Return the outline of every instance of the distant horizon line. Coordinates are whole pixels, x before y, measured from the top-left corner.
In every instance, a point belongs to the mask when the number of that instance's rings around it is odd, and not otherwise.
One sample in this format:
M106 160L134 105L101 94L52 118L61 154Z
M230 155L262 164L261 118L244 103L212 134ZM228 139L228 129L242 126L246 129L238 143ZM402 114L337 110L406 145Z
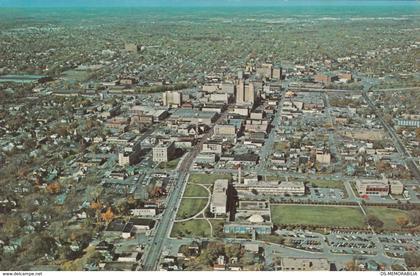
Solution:
M187 1L183 3L179 1L174 2L166 0L160 2L146 3L144 1L138 2L131 0L122 0L117 3L103 0L99 2L95 0L92 2L77 0L70 3L64 3L56 1L50 2L47 0L29 0L31 3L26 3L27 0L0 0L0 8L86 8L125 8L132 7L155 8L203 8L250 7L282 7L287 6L291 7L295 6L299 7L312 6L344 5L342 6L371 6L369 5L379 6L408 5L420 5L420 0L315 0L311 1L305 0L283 0L279 1L267 0L260 1L256 3L248 0L227 0L223 2L219 1L215 3L202 1L198 2L194 1L193 2Z

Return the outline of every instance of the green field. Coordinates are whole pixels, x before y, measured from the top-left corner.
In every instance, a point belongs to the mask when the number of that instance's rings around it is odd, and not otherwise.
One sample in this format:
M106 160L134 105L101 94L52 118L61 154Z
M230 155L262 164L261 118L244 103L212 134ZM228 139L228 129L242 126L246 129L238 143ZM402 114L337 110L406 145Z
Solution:
M183 197L208 197L209 195L206 189L198 185L188 184L190 185L187 185L183 195Z
M195 215L201 211L206 205L208 200L206 199L200 199L182 198L180 206L177 215L177 219L183 219L191 217Z
M173 237L210 237L211 235L211 230L209 225L207 221L203 219L199 219L195 220L192 220L184 222L178 222L174 223L174 224L171 235Z
M384 222L384 224L383 228L386 229L400 229L400 227L396 222L396 218L400 217L401 216L405 217L408 219L409 218L407 212L402 210L392 208L382 207L373 206L371 207L367 207L367 214L369 215L373 215L380 219L380 220Z
M322 188L339 189L344 189L344 184L342 181L334 180L312 179L314 180L310 180L310 183L313 185L319 187L317 188Z
M327 206L314 206L292 205L277 205L271 206L272 212L272 220L274 224L293 224L316 225L323 225L331 227L337 226L342 227L365 227L364 215L358 207Z
M213 185L216 180L221 179L230 179L233 177L229 174L191 174L189 178L189 183L194 184L202 184Z
M182 158L178 158L173 160L172 160L168 162L164 162L160 163L158 167L161 169L167 169L171 170L176 168L178 164L181 159Z
M222 237L223 235L223 228L225 221L224 219L210 219L209 221L211 222L213 229L213 235L216 237Z

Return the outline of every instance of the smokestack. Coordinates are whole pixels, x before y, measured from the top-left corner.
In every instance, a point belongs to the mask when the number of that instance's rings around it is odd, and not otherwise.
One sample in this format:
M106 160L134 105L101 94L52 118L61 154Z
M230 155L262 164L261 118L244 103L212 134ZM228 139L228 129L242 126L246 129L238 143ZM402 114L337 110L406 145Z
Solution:
M241 184L241 165L239 165L238 168L238 184Z

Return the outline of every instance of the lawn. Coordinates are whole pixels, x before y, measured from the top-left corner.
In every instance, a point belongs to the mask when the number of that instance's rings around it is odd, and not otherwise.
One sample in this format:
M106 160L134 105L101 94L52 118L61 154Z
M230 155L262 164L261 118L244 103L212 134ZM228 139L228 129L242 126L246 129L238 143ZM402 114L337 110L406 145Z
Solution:
M371 207L367 207L367 214L369 215L373 215L380 219L380 220L384 222L384 224L383 228L386 229L400 229L400 227L396 222L396 218L402 216L407 218L408 220L408 215L406 211L401 210L393 208L381 207L373 206Z
M192 220L184 222L178 222L174 223L174 224L171 235L173 237L210 237L211 235L211 230L209 225L207 221L202 219L198 219L196 220Z
M339 189L345 189L344 184L342 181L336 180L330 180L316 179L312 179L314 180L310 180L310 182L313 186L317 186L318 188L322 188Z
M208 197L209 195L206 189L198 185L189 184L188 186L187 184L185 191L183 195L183 197Z
M268 181L286 181L286 178L281 176L271 175L267 176L262 178L265 179Z
M191 174L189 178L189 183L194 184L205 184L210 185L214 184L215 181L219 179L230 179L233 177L229 174Z
M319 225L323 225L332 227L336 226L345 227L364 227L366 226L363 213L361 211L358 207L327 206L315 206L293 205L277 205L271 206L272 212L272 219L274 224L290 224Z
M178 158L173 160L172 160L168 162L164 162L160 163L158 167L161 169L167 169L171 170L176 168L178 164L181 159L182 158Z
M224 219L210 219L209 221L211 222L213 229L213 235L216 237L223 237L223 228L225 221Z
M201 211L206 205L208 200L206 199L199 199L183 198L180 205L177 215L177 219L182 219L191 217L195 215Z

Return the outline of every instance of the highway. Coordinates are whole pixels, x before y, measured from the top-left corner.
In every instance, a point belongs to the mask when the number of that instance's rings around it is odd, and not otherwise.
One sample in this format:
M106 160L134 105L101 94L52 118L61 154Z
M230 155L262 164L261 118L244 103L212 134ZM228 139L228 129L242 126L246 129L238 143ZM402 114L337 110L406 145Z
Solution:
M199 143L188 153L187 157L183 159L182 164L178 167L179 177L173 191L169 194L169 198L164 212L163 213L160 221L156 227L156 231L151 244L145 253L143 264L143 270L150 271L156 270L163 247L170 234L179 203L180 203L185 184L185 181L188 175L189 170L194 160L200 151L204 142L213 135L214 126L224 120L228 114L226 110L218 119L208 132L201 138Z

